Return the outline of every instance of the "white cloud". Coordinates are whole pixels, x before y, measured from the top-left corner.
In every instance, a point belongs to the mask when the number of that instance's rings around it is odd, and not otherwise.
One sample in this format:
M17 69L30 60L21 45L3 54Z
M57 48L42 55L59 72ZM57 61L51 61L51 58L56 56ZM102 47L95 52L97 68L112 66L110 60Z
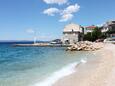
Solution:
M50 8L45 10L44 9L43 13L49 15L50 16L54 16L56 14L54 13L59 13L59 9L55 8Z
M58 5L64 4L68 2L68 0L43 0L45 3L50 4L60 4Z
M80 8L81 7L77 4L73 5L70 5L64 9L62 10L63 9L54 8L50 8L43 11L43 13L49 15L50 16L54 16L56 13L60 15L59 16L62 18L58 21L63 22L70 20L74 17L74 13L78 12Z
M74 4L76 5L71 5L67 7L67 8L63 10L62 14L71 14L79 11L80 7L78 4Z
M71 5L66 8L63 10L62 11L60 14L61 15L61 19L58 21L63 22L70 20L74 17L74 14L72 13L75 13L79 11L80 7L78 4L74 4L76 5Z
M27 29L26 32L32 34L36 32L32 29Z
M64 14L65 15L62 15L60 20L58 21L63 22L73 19L71 18L73 18L73 14Z

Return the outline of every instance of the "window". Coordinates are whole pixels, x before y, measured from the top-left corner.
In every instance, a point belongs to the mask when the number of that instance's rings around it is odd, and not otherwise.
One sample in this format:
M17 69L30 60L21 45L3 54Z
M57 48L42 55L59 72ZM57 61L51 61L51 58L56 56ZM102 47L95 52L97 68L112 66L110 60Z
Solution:
M115 23L115 21L112 21L112 23Z

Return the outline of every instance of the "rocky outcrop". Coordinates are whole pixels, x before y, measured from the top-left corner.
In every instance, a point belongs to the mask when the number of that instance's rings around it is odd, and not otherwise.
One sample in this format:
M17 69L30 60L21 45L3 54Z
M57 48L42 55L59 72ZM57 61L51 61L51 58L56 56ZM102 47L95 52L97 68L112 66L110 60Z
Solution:
M76 43L78 44L73 44L72 46L67 48L67 50L72 51L94 51L100 49L102 46L102 44L98 43L91 42L87 41L83 41L81 42Z

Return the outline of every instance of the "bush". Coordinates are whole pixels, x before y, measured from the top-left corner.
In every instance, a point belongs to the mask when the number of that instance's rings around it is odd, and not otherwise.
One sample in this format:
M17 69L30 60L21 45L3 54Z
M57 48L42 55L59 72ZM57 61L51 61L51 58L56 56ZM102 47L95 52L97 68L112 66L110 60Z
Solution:
M92 32L88 32L85 36L84 34L84 40L92 41L96 41L97 39L101 39L103 36L104 38L104 36L101 31L97 26Z

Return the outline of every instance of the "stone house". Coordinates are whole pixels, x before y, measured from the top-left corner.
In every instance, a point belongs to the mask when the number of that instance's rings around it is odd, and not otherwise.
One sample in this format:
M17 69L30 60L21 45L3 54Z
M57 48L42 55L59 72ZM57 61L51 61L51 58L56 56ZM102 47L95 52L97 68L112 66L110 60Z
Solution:
M62 42L64 44L76 44L77 42L82 40L84 38L82 36L83 32L82 27L80 25L72 23L69 24L64 27L63 33Z

